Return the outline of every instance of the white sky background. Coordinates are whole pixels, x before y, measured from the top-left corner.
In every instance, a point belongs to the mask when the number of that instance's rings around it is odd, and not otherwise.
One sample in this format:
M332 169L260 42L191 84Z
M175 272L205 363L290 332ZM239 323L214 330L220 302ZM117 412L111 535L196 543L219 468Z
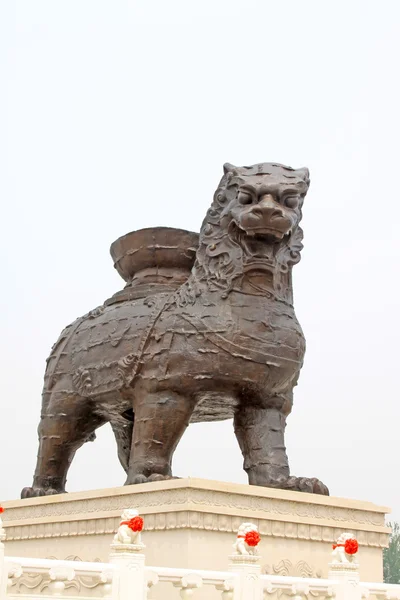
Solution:
M400 137L399 37L400 3L391 1L154 0L147 2L88 0L4 1L0 35L2 76L0 93L1 313L0 500L18 498L21 487L31 484L37 449L37 433L45 359L63 326L98 305L123 286L109 255L109 245L120 235L146 226L165 225L198 230L226 161L241 165L270 160L310 169L312 182L304 207L305 246L301 263L295 269L295 308L307 339L307 355L287 429L287 445L293 474L320 477L335 495L372 501L393 507L395 516L400 517L399 464L399 274L400 244L398 235L400 212L398 141ZM175 455L174 474L245 483L241 456L230 422L190 426ZM98 440L80 450L69 473L68 491L117 486L125 481L109 426L98 431Z

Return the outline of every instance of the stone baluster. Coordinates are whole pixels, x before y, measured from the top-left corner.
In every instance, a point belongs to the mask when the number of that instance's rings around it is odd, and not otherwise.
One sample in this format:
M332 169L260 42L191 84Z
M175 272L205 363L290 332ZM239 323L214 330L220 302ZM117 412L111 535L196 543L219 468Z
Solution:
M112 579L113 575L111 571L102 571L104 572L100 573L98 577L99 585L100 592L103 597L110 597L112 593Z
M62 596L65 590L66 582L72 582L75 578L75 572L73 568L57 567L58 566L51 568L49 572L50 582L48 585L48 589L51 595L56 596Z
M292 598L294 600L302 600L307 599L308 596L310 592L309 585L300 583L292 586L289 594Z
M360 580L358 558L358 543L352 533L343 533L333 547L332 560L329 566L329 579L335 580L339 583L335 588L335 600L362 600L362 588L359 584Z
M18 564L12 563L8 563L7 574L7 593L10 593L12 587L17 584L17 582L23 575L23 568Z
M116 566L112 584L112 600L145 600L147 596L148 583L146 578L145 567L145 557L143 553L145 546L141 540L141 533L143 526L143 520L134 509L126 509L122 514L121 520L117 533L111 546L110 562Z
M229 570L236 573L233 595L233 600L258 600L262 597L261 578L260 580L261 570L259 563L258 546L260 539L257 527L254 523L243 523L239 528L234 548L235 553L229 557Z
M260 565L258 564L259 558L258 556L239 556L235 555L230 557L229 571L230 570L238 574L238 576L235 580L233 600L259 600L261 597L261 582L260 578L261 572Z
M146 578L147 590L149 590L153 587L159 583L159 577L157 573L153 571L150 570L146 570Z
M7 590L8 575L7 568L4 558L4 551L5 553L4 543L6 536L1 517L1 512L2 514L3 510L0 506L1 511L0 514L0 600L5 600L6 596Z
M173 583L174 587L181 589L180 590L180 595L183 600L186 600L193 597L195 590L201 588L203 584L202 578L197 574L189 574L181 578L180 581Z
M229 579L230 580L225 580L224 582L220 583L215 586L218 591L221 591L221 596L222 600L233 600L234 589L234 585L233 580Z

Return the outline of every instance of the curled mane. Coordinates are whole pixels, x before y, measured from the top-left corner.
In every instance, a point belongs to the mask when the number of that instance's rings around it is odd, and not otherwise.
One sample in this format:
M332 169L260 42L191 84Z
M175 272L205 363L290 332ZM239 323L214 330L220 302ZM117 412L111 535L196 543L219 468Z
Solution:
M198 281L206 280L210 289L219 289L228 294L232 288L235 280L243 274L243 266L244 252L238 241L229 235L229 228L234 224L229 224L228 228L221 228L221 215L226 205L226 188L231 178L229 173L224 175L214 195L213 202L206 215L201 227L199 245L193 272Z
M227 173L222 178L218 188L214 195L213 203L208 211L201 228L199 247L194 268L194 275L199 281L206 280L210 289L222 289L227 296L232 289L235 281L243 275L247 263L251 259L240 244L238 239L231 235L229 229L235 226L232 221L227 228L221 227L221 217L226 205L226 192L232 173ZM300 261L301 256L303 232L298 224L286 243L271 245L271 267L283 274L288 272L291 267Z
M230 293L254 267L255 259L247 249L246 244L241 243L240 237L242 233L225 209L228 205L227 190L232 186L237 185L237 175L241 178L246 176L246 170L252 167L236 168L229 165L224 174L214 195L212 204L207 213L200 230L199 246L191 278L178 292L180 304L192 303L206 285L210 291L220 291L223 298L227 297ZM277 289L285 292L277 292L276 296L292 301L291 282L291 267L300 261L301 256L303 232L298 223L286 239L278 243L265 244L265 257L256 259L258 270L267 270L272 274L272 278ZM292 172L287 178L302 179L307 190L309 181L301 172L278 165L270 165L274 167L279 167ZM299 222L301 218L301 206L299 212Z

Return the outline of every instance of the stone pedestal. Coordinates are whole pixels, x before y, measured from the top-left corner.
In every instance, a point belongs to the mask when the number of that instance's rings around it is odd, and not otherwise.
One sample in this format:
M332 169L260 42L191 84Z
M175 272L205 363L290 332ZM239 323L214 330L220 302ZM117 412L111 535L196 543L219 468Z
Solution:
M332 543L345 531L353 531L360 545L359 559L361 580L382 582L382 550L387 546L389 531L385 526L386 509L367 502L325 497L258 487L193 479L182 479L125 487L6 502L3 520L7 536L5 545L6 555L93 561L108 561L113 535L117 530L122 510L135 507L144 518L145 526L143 537L147 565L201 569L226 570L237 530L243 520L257 524L262 538L260 549L262 571L273 574L314 577L328 577Z

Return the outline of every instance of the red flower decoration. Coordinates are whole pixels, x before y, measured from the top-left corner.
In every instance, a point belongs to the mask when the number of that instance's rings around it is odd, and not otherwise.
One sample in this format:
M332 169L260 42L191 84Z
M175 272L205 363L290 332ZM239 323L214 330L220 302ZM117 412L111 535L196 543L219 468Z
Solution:
M249 546L254 547L258 545L261 539L260 534L256 531L251 531L245 534L245 543Z
M4 513L5 508L4 510L4 508L0 506L0 514Z
M131 519L126 523L130 529L134 532L140 532L143 530L144 522L143 518L139 516L138 516Z
M345 550L346 554L353 555L357 553L359 548L359 545L356 539L350 539L345 542Z

